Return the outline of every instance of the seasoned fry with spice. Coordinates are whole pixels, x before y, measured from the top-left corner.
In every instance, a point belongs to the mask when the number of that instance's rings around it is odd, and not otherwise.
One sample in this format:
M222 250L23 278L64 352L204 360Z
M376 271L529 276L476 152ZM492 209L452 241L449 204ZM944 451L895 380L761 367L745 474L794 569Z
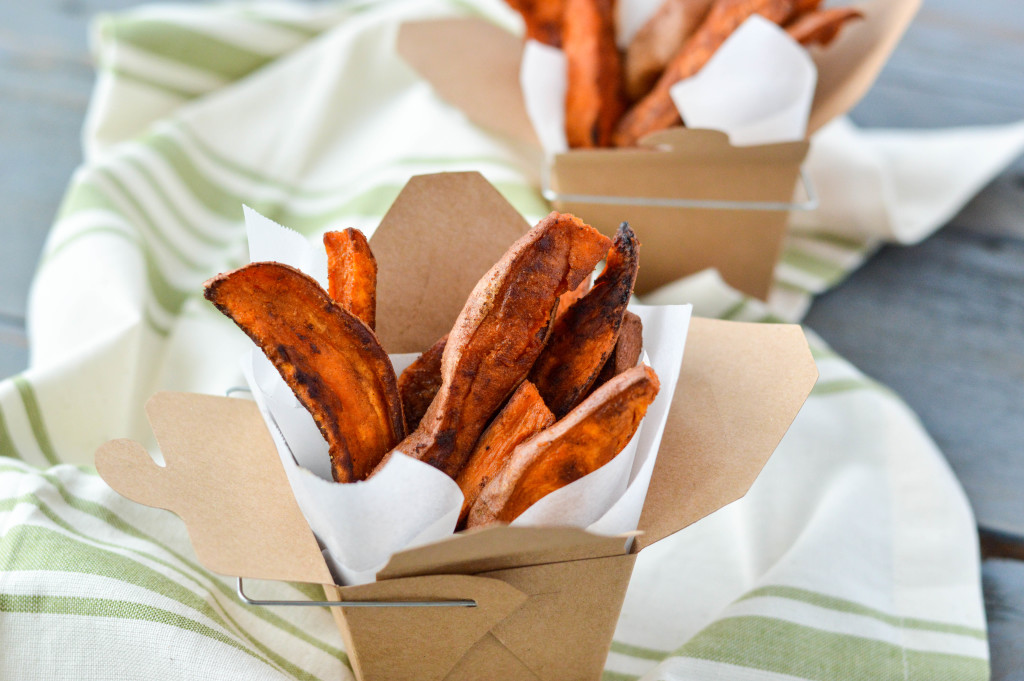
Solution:
M810 12L803 14L786 26L787 33L795 40L804 45L816 45L827 46L836 38L844 25L849 21L854 19L863 18L863 14L859 11L852 8L841 7Z
M634 233L627 223L621 223L607 258L607 264L590 291L555 321L548 342L530 372L530 379L535 385L549 408L560 418L576 406L587 394L616 345L622 320L632 292L639 265L638 255L639 245Z
M664 0L661 6L635 35L627 48L624 60L624 78L626 95L633 101L639 100L650 90L671 59L700 25L708 13L713 0Z
M555 418L531 382L524 381L484 432L456 480L464 495L464 501L459 520L459 528L464 525L470 509L481 491L491 479L495 477L505 465L513 449L521 443L555 422Z
M561 47L562 22L565 9L565 0L506 0L507 4L520 13L524 20L526 32L525 37L555 47Z
M591 282L590 277L586 277L578 287L562 295L559 299L555 316L559 317L590 290Z
M611 355L605 363L597 380L594 384L594 389L599 387L615 376L637 365L642 352L642 322L639 316L628 311L624 315L615 347Z
M436 395L441 385L441 362L448 335L446 334L422 354L402 372L398 379L398 387L401 397L407 433L414 431Z
M311 415L328 443L334 477L339 483L363 480L382 458L405 435L401 404L392 364L371 329L333 301L315 280L290 266L272 262L256 262L210 279L204 284L206 298L233 321L261 348Z
M466 527L475 527L497 522L510 522L541 498L599 468L616 456L629 442L659 389L658 377L650 367L642 364L617 376L596 391L567 416L517 447L500 473L487 484L470 510Z
M619 146L634 146L641 138L650 133L667 128L680 122L680 116L670 96L670 89L676 82L696 74L734 31L753 14L758 14L782 26L794 13L797 0L716 0L704 22L672 59L652 90L621 118L614 135L614 145Z
M563 48L567 63L567 87L565 105L565 125L568 144L573 148L605 147L610 145L613 131L624 109L621 62L615 39L614 0L567 0L563 28Z
M437 467L454 478L461 469L490 419L523 380L542 350L559 296L577 287L607 252L610 240L572 215L552 213L515 243L475 287L449 335L442 361L442 385L416 430L399 445L400 451Z
M342 231L325 232L323 239L328 259L328 279L330 296L335 302L365 323L371 330L375 329L376 307L376 287L377 265L366 238L360 230L349 228Z

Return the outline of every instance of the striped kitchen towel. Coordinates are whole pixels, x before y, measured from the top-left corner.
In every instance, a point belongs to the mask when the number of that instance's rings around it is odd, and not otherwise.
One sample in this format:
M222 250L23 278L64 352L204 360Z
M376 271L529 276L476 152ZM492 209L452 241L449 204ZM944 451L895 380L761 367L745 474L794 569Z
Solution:
M514 29L516 18L499 0L389 0L318 5L264 4L147 7L99 19L94 38L99 77L85 128L86 161L73 178L47 243L30 299L31 368L0 385L0 678L340 679L352 676L333 620L323 608L253 609L236 601L232 583L198 566L182 524L170 514L133 504L112 493L90 468L94 449L109 438L128 437L153 444L141 407L151 393L165 389L218 393L240 381L236 359L250 342L200 297L201 284L208 276L247 262L241 212L244 203L315 240L326 230L354 226L370 233L410 175L443 170L479 170L531 221L549 211L533 183L532 160L508 142L472 125L399 60L392 49L396 27L404 19L474 13ZM949 468L914 416L899 399L812 339L822 378L777 452L747 497L644 552L638 563L607 664L606 679L986 679L988 666L975 530L969 506ZM707 272L661 290L646 302L692 302L703 316L767 322L798 318L810 295L832 286L867 257L884 234L833 228L823 212L791 234L770 306L744 298ZM318 595L306 585L266 584L261 592L289 598Z

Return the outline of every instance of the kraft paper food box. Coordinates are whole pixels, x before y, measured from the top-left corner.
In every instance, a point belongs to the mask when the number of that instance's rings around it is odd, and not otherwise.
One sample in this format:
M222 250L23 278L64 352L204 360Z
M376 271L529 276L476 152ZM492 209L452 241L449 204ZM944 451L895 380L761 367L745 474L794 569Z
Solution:
M550 188L549 196L558 210L573 213L610 236L622 220L630 221L647 250L635 289L640 294L711 266L733 287L762 300L768 295L809 141L741 147L732 146L723 132L675 127L647 136L636 149L572 150L538 162ZM425 20L402 25L395 46L406 63L432 85L437 94L484 127L503 133L524 146L535 147L541 160L540 146L526 112L519 80L523 40L480 18ZM818 82L809 118L808 137L830 121L852 109L869 90L919 8L922 0L872 0L856 5L866 18L849 23L829 47L809 50L818 70Z
M396 553L370 584L336 587L317 541L297 504L265 422L254 402L245 399L184 393L158 393L147 403L147 413L166 464L160 467L140 444L129 440L109 441L96 452L96 469L112 488L136 502L173 511L183 519L200 562L214 572L235 577L323 584L329 599L365 602L470 600L476 607L332 607L357 679L364 681L491 679L595 680L600 677L636 557L644 549L744 495L795 418L818 376L801 328L793 325L764 325L693 318L690 323L681 370L637 532L618 536L600 536L570 527L489 527ZM530 225L478 173L448 173L412 178L370 239L378 262L378 335L388 352L422 351L449 329L477 280ZM462 245L458 268L438 267L452 242Z

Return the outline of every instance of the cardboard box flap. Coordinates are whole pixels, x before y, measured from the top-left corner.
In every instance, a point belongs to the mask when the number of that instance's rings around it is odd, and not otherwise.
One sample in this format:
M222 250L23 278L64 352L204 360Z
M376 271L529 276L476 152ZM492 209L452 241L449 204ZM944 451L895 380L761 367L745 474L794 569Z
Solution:
M562 681L568 679L599 679L607 656L608 643L612 638L629 582L636 556L619 556L579 562L548 564L524 570L507 570L491 573L487 576L506 581L530 596L519 609L493 628L492 634L509 650L527 666L536 678L546 681ZM506 678L500 676L479 678Z
M392 579L410 575L447 574L469 574L534 565L620 555L624 556L627 536L599 536L571 527L523 527L494 526L464 532L441 541L397 553L377 575L378 580Z
M345 648L361 652L353 662L358 665L360 678L386 679L390 681L441 681L475 644L520 607L527 600L527 594L506 582L491 578L456 575L446 575L389 580L327 591L345 600L366 601L399 601L476 600L477 607L451 607L343 608Z
M798 172L809 146L807 141L744 147L732 147L726 134L720 131L672 128L647 135L639 148L576 150L554 156L551 175L551 188L560 193L584 195L735 201L789 201ZM681 168L699 168L699 172L680 172ZM766 166L776 172L765 174ZM619 209L628 215L629 209Z
M297 505L272 440L255 404L246 400L195 394L163 392L153 396L145 407L166 464L159 467L141 445L129 440L117 440L101 445L94 458L99 475L118 493L141 504L170 510L183 519L200 563L216 573L251 578L321 583L333 582L316 540Z
M633 551L638 551L704 517L745 494L795 418L817 379L818 372L801 328L795 325L741 323L695 318L690 324L680 376L639 526L644 533L637 539Z
M851 22L840 34L834 43L824 48L812 48L810 52L818 68L819 77L808 125L808 137L830 121L852 109L870 89L920 7L922 0L872 0L856 6L864 13L864 19Z
M390 353L422 352L450 330L477 282L504 254L508 247L531 227L486 179L476 171L415 176L409 180L370 238L370 244L378 264L377 293L377 334L384 348Z
M460 110L475 123L508 135L521 142L540 147L527 113L519 84L519 73L523 47L522 39L497 26L479 18L431 20L405 23L400 27L396 43L397 51L404 61L429 82L440 97Z

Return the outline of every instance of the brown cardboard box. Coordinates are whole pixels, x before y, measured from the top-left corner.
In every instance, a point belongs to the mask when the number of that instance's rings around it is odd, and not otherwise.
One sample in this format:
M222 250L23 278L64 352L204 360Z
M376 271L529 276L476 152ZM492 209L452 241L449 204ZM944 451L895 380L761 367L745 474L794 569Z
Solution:
M146 408L166 463L159 467L139 444L125 439L109 442L96 451L96 469L115 490L139 503L171 510L184 520L201 564L218 573L237 577L322 583L330 598L350 601L473 600L476 607L333 607L356 676L362 681L490 679L594 680L599 679L637 553L745 494L799 410L818 375L800 327L692 319L677 388L637 533L607 538L569 527L490 527L395 554L370 585L335 587L319 546L295 500L267 428L254 403L240 399L180 393L157 393ZM528 226L478 173L452 173L412 178L370 240L380 263L378 327L382 343L391 353L424 348L450 327L476 281ZM462 244L458 268L440 267L452 243Z
M556 155L544 173L550 176L550 195L557 209L573 213L610 235L622 220L629 220L648 252L637 283L639 294L711 266L734 288L765 300L781 249L801 164L809 147L808 141L733 148L724 134L713 131L675 128L648 136L637 149L575 150ZM402 57L434 87L438 94L479 124L505 134L526 145L540 148L523 104L518 75L523 41L481 19L445 19L404 24L396 45ZM847 112L866 94L920 6L921 0L869 0L859 5L866 18L849 24L829 48L810 50L820 77L809 119L809 136L832 119Z

